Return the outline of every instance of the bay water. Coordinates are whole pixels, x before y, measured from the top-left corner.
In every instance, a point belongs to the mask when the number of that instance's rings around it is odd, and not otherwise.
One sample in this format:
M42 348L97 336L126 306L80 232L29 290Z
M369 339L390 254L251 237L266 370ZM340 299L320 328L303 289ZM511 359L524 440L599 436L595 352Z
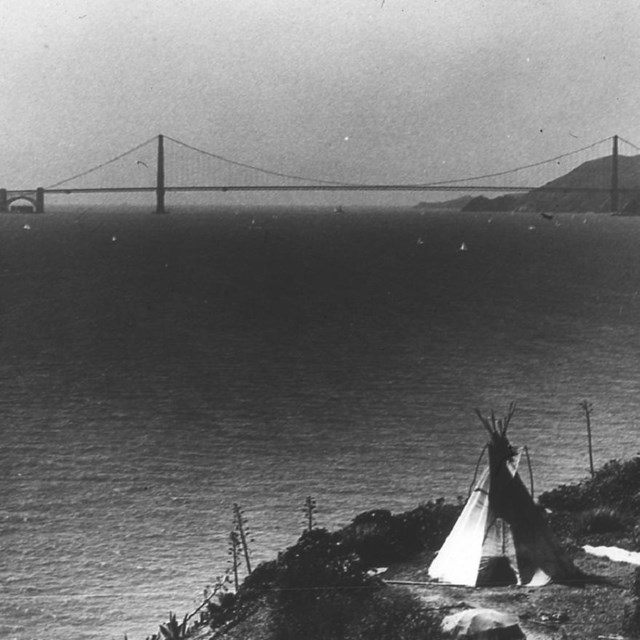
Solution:
M512 400L519 404L511 429L512 442L529 446L537 492L585 477L589 468L582 399L592 401L595 463L636 455L640 445L640 219L590 214L555 215L423 212L409 208L356 208L335 215L330 208L262 207L173 208L168 216L156 216L141 208L60 209L43 215L0 215L0 637L21 640L146 639L173 610L180 617L200 603L203 590L227 569L233 503L241 505L251 530L253 563L273 558L302 533L304 497L316 498L318 524L333 530L366 509L408 510L429 499L465 497L485 435L473 409L505 411Z

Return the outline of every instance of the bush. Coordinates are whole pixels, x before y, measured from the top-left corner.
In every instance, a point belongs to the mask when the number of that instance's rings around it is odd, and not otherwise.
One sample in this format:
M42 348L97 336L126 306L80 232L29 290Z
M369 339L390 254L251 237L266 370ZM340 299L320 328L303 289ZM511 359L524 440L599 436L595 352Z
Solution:
M242 602L246 602L254 600L272 588L273 584L280 569L278 561L269 561L260 564L245 578L240 587L237 594L238 601Z
M386 510L376 510L363 513L357 516L352 523L341 531L345 546L358 555L367 567L387 565L391 563L403 561L424 550L436 550L440 548L453 526L462 509L462 505L447 505L442 499L422 505L411 511L396 515Z
M584 512L580 517L578 533L601 534L620 531L625 529L625 523L623 518L617 510L610 508L603 508L601 507Z
M284 593L294 594L298 592L326 588L350 588L370 586L378 582L367 575L365 565L357 555L349 551L337 534L332 534L323 529L314 529L303 534L297 544L283 552L278 558L273 586Z
M627 609L625 613L624 630L633 637L638 637L640 634L640 567L635 569L633 588L633 604L629 607Z
M612 460L596 471L594 476L580 483L572 485L564 485L540 495L539 502L544 506L551 509L558 509L575 512L602 507L614 507L622 512L640 514L640 456L627 461Z
M206 612L201 621L208 623L209 626L214 629L219 627L231 620L235 612L236 598L235 594L228 592L217 595L217 601L212 600L207 603Z
M380 588L381 582L367 575L365 566L358 556L348 550L342 542L339 534L332 534L323 529L315 529L304 533L296 544L278 556L270 600L275 640L298 640L302 638L343 638L347 626L353 618L355 608L368 597L371 591Z
M372 510L358 515L349 526L342 531L343 538L345 546L358 556L367 567L387 564L397 557L402 551L397 540L398 534L396 524L390 511L386 510Z
M360 613L360 619L355 620L356 627L350 637L356 640L436 640L442 638L441 625L441 615L426 609L423 602L406 589L388 588L375 593L369 604Z
M384 588L371 592L347 592L331 589L303 602L294 610L273 617L273 640L381 640L439 640L442 636L440 630L440 617L425 609L422 603L407 590Z

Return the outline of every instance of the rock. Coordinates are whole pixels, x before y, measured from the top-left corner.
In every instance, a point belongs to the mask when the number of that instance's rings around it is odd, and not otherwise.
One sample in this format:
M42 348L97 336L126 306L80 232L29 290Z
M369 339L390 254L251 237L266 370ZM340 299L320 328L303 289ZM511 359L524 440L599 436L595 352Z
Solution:
M501 612L491 609L476 609L467 610L445 617L442 623L443 632L455 640L525 640L526 637L519 625L519 618L515 615Z

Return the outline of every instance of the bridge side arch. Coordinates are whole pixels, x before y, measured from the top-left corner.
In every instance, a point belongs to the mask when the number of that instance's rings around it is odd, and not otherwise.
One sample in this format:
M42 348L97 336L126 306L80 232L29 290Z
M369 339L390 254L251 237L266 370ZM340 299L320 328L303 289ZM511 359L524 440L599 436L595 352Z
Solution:
M44 213L44 189L39 188L35 191L19 192L9 192L5 189L0 189L0 212L9 212L13 203L20 201L29 202L33 207L33 211L36 213Z
M33 207L35 212L37 203L35 197L22 195L18 196L7 198L6 203L7 210L11 210L11 204L22 201L30 203Z

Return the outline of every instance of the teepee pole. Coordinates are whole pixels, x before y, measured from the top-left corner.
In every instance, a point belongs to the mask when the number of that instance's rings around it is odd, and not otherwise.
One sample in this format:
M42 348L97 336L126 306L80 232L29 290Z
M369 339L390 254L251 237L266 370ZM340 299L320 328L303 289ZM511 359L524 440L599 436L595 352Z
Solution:
M467 499L468 501L471 496L473 492L476 488L476 482L478 474L479 467L483 457L488 448L488 444L485 444L481 451L480 456L479 456L476 464L474 473L473 480L469 488Z
M493 433L489 421L482 414L478 408L476 408L475 411L481 422L487 431L490 436L494 434Z
M516 404L515 402L511 402L506 416L504 418L504 428L503 435L505 435L511 420L515 412L516 408Z
M532 499L534 499L534 481L529 452L526 444L523 448L526 454L529 472L530 482L530 491Z

